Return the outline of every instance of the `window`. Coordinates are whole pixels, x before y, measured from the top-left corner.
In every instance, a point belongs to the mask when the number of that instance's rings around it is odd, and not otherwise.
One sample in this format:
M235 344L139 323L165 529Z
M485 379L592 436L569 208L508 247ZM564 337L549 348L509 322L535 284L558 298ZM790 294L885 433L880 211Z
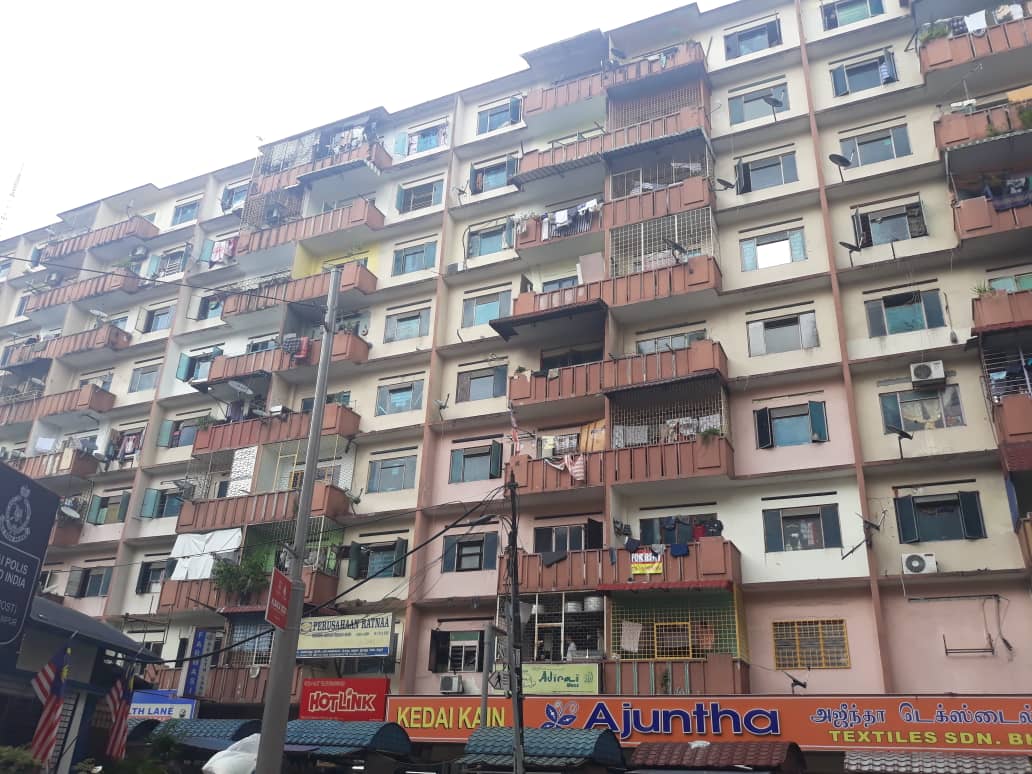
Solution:
M993 278L988 281L988 286L993 290L1012 292L1027 290L1032 290L1032 273L1025 273L1016 275Z
M722 534L723 527L714 513L704 515L656 517L652 518L643 518L639 520L640 541L645 544L662 544L667 545L692 543L699 536Z
M399 213L407 213L440 204L442 200L444 184L443 180L439 180L408 187L399 187L396 204Z
M351 543L348 553L347 577L354 579L359 579L375 577L404 577L406 570L406 554L408 550L407 539L400 538L391 543L363 545L355 542Z
M147 488L144 493L143 503L141 507L140 518L161 518L178 516L182 508L183 500L179 490L161 490L153 488Z
M854 232L856 239L856 246L862 248L920 237L928 235L922 206L919 202L867 213L854 212L853 217Z
M176 226L197 220L201 200L197 199L190 202L175 206L172 217L171 225Z
M955 385L947 385L938 389L910 390L880 394L880 401L885 433L894 432L894 428L903 430L910 433L919 431L964 426L965 423L959 395L959 387Z
M467 298L463 300L462 327L466 328L486 324L497 318L508 315L511 308L511 290L506 290L499 293L494 293L474 298Z
M500 478L502 473L502 443L493 440L490 445L451 450L449 476L449 483L454 483L480 481Z
M76 598L91 597L100 597L107 596L113 567L78 568L74 567L70 569L65 592L65 596Z
M170 329L174 314L174 307L170 306L162 308L148 311L146 313L142 332L147 333Z
M460 373L457 378L456 395L456 402L476 401L500 397L506 394L508 369L506 365Z
M459 672L482 672L484 667L484 633L480 631L452 632L433 630L431 633L429 670L434 673Z
M128 315L124 315L117 317L111 317L106 320L107 324L128 332Z
M139 568L135 590L137 594L154 593L160 593L167 562L163 561L143 562Z
M182 381L205 381L208 377L212 361L221 351L218 347L210 352L192 356L181 354L177 370L176 378Z
M421 337L429 334L430 308L423 309L386 316L384 342L386 343Z
M246 615L232 620L228 646L232 649L227 652L227 662L237 666L256 665L268 665L271 660L273 633L260 615ZM216 639L214 650L221 646ZM208 641L212 639L210 631Z
M488 570L495 570L497 565L498 545L498 534L493 532L458 537L454 536L445 536L444 541L444 551L442 557L442 572L458 572Z
M750 356L756 356L812 348L819 346L818 334L814 312L807 312L798 315L770 320L751 322L747 324Z
M393 259L392 276L398 276L422 270L433 269L436 263L436 241L408 247L395 250Z
M136 368L132 371L129 388L128 392L136 392L150 390L155 388L157 381L159 366L157 365Z
M403 457L371 461L370 464L367 488L370 493L389 492L415 488L416 455Z
M160 427L156 447L175 448L192 446L195 440L198 429L198 418L192 418L181 420L164 420Z
M510 184L510 180L517 172L517 159L514 154L498 161L472 165L470 171L468 192L473 195L504 187Z
M773 408L764 408L754 411L757 440L757 447L761 449L825 442L829 440L825 402L810 401L804 404Z
M541 355L541 370L543 371L575 365L598 362L603 360L603 351L601 346L585 345L584 346L545 351Z
M580 437L579 432L560 434L543 434L539 432L537 436L537 458L556 457L576 453L579 449Z
M162 254L158 259L156 276L163 277L180 273L184 271L187 257L186 250L178 250L170 253Z
M375 415L379 416L416 410L422 408L423 379L412 382L394 385L382 385L378 387L376 403Z
M39 266L42 262L43 257L47 246L45 245L37 245L32 248L29 259L29 266L34 267Z
M837 504L764 510L763 519L765 546L768 553L774 552L819 549L824 548L842 548L842 541Z
M861 166L911 155L911 149L907 132L906 125L840 140L841 154L850 160L854 166Z
M657 352L685 349L690 347L692 342L706 338L706 330L698 330L689 332L663 335L655 337L640 339L636 342L636 350L638 354L651 354Z
M745 162L740 160L736 165L736 192L741 194L798 181L795 157L796 153L792 152L777 156Z
M845 25L854 23L884 13L883 0L839 0L822 5L822 17L825 30L831 30Z
M404 143L404 147L400 154L401 156L425 152L440 147L446 142L447 124L440 124L435 126L400 135Z
M534 552L538 554L552 552L559 552L601 549L603 529L600 521L589 519L585 524L556 526L534 527Z
M25 316L25 312L27 304L30 296L26 294L19 297L16 306L15 317Z
M776 19L767 23L729 34L724 36L726 55L728 59L734 59L768 49L781 44L782 40L779 20Z
M730 121L732 125L772 116L775 113L789 110L789 98L786 84L779 84L770 87L740 95L729 97ZM764 96L771 99L776 103L772 106L765 101Z
M342 391L334 393L327 393L326 401L326 405L330 405L334 404L344 406L350 405L350 391ZM300 410L303 413L310 413L314 406L314 397L302 398Z
M901 544L966 539L981 539L987 537L978 492L959 492L955 494L899 497L894 500L899 538Z
M746 239L740 240L742 271L752 271L807 260L803 228L774 232Z
M152 212L140 215L141 218L153 224L156 218L156 212Z
M279 345L276 337L255 339L248 341L245 349L245 353L254 353L273 350Z
M775 669L817 669L850 668L845 619L840 619L820 620L777 621L773 623Z
M944 327L945 321L939 291L935 290L927 290L893 295L865 302L869 333L870 337L881 337L889 334L902 333Z
M867 90L898 81L898 76L893 54L890 50L876 58L850 64L844 64L834 68L831 72L835 96L842 96Z
M114 495L92 495L85 516L86 523L97 525L125 522L129 501L129 492L124 492Z
M12 265L12 261L6 260L8 261L0 261L0 280L6 279L9 274Z
M248 183L244 183L233 187L228 186L224 189L220 199L220 206L223 213L229 212L243 206L248 190Z
M477 114L477 134L479 135L491 132L503 127L518 123L521 119L522 99L518 97L512 97L508 102L481 110Z
M471 230L468 236L467 251L467 258L474 258L496 253L514 247L514 228L512 219L507 218L505 222L487 227Z
M542 285L542 292L552 292L577 286L579 282L578 276L575 275L567 277L544 281Z

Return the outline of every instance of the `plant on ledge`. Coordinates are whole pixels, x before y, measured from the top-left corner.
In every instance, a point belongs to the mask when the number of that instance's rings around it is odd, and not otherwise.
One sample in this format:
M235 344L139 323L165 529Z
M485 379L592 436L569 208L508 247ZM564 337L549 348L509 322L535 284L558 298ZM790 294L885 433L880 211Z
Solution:
M217 420L210 414L195 418L195 423L198 430L203 430L212 426Z
M714 427L710 426L703 429L698 433L703 443L708 443L715 438L718 438L722 436L722 429L718 427Z
M252 556L244 559L238 564L228 560L216 560L212 570L212 579L215 586L220 590L246 597L261 591L268 585L268 573L261 557Z

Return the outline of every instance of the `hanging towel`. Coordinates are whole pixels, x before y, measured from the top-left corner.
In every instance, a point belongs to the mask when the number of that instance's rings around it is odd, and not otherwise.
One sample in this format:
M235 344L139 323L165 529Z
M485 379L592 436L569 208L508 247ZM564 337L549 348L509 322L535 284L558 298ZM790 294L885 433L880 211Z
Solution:
M541 240L548 240L550 235L550 218L546 215L541 217Z
M638 539L631 537L627 537L624 546L627 551L632 552L636 551L641 545L641 543Z
M577 455L574 459L571 455L567 455L567 468L571 476L575 481L582 482L586 481L586 463L584 455Z
M676 529L676 520L672 517L665 517L661 522L662 529L665 531L672 531Z
M986 10L983 9L964 17L965 24L969 33L974 34L983 34L987 27L987 19Z
M967 34L968 31L964 16L954 16L948 20L949 31L951 36L956 37L962 36Z
M689 546L686 544L677 543L669 545L671 557L684 557L689 555Z
M558 210L552 214L552 218L557 228L567 225L569 222L569 210Z
M650 549L657 557L661 557L665 551L666 547L665 544L651 544Z
M639 649L639 643L642 631L642 623L623 620L621 621L620 648L621 650L633 653L637 653Z

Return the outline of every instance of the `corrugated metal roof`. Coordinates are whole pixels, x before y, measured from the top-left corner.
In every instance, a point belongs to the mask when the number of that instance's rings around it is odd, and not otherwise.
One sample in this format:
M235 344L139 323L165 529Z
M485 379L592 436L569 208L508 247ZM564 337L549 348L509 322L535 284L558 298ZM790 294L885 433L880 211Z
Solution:
M556 769L575 768L584 764L588 759L573 757L551 757L531 756L525 758L525 764L527 768L548 769ZM512 771L512 755L483 755L475 754L463 756L453 762L467 766L488 767L499 768L503 770Z
M411 751L411 743L405 730L395 723L372 721L294 720L287 723L286 743L294 745L309 745L321 748L341 750L349 750L350 752L326 753L341 755L364 751L377 751L398 756L407 756Z
M887 752L847 751L845 755L844 772L851 774L1028 774L1032 771L1029 757L1024 755L968 754L948 752Z
M631 755L630 766L634 769L731 769L736 766L744 766L764 768L774 768L790 761L802 762L802 753L796 744L788 742L744 742L712 742L706 745L694 746L690 743L644 743L638 746Z
M189 738L202 739L219 739L233 741L237 741L260 731L261 721L257 720L227 719L176 719L163 722L151 732L151 736L158 734L168 733L176 739L181 740Z
M609 730L527 728L524 732L524 749L527 757L545 759L567 758L593 762L617 768L625 768L623 753L614 734ZM513 730L510 726L499 728L479 728L474 731L467 743L465 750L466 756L484 756L504 758L512 765Z

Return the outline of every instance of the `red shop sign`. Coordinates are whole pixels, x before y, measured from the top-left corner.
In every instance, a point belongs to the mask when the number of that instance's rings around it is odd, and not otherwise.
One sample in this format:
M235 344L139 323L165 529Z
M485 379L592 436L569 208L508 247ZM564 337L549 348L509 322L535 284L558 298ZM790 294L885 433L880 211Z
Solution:
M341 679L303 679L299 713L300 719L333 719L345 721L376 720L383 721L386 717L386 698L389 688L389 678L345 678Z

